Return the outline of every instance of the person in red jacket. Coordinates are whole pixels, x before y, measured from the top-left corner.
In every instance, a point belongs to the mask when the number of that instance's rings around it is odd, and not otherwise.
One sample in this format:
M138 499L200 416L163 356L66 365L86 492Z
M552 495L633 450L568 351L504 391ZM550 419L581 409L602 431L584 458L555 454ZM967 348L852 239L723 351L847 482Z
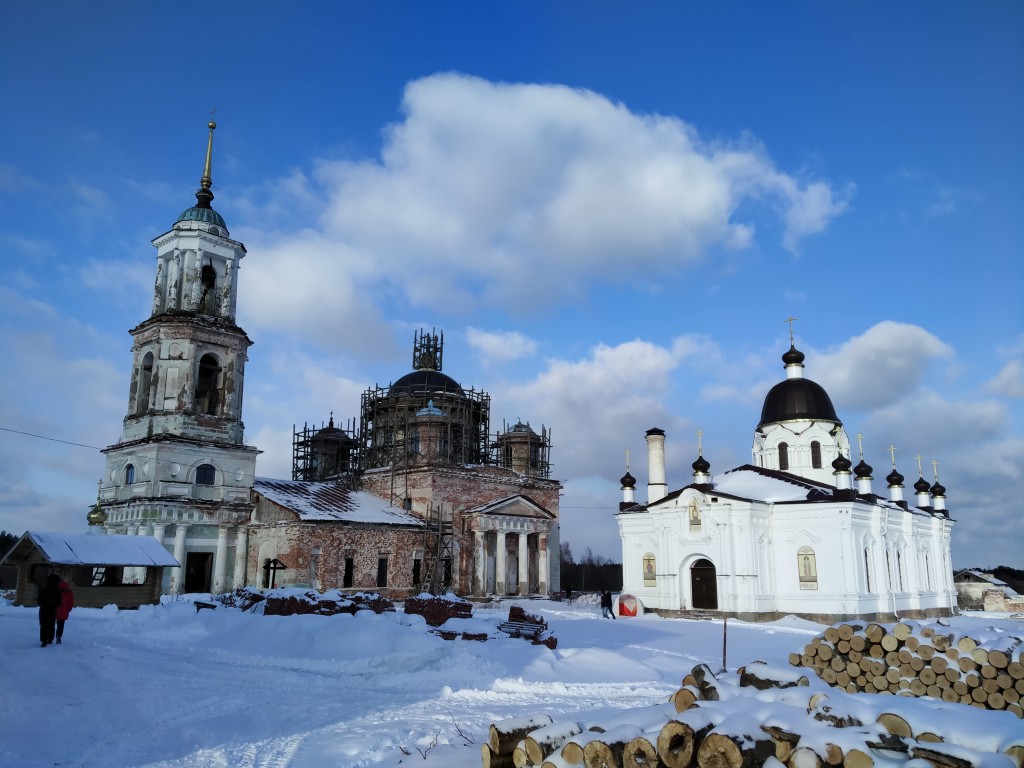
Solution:
M74 606L74 594L69 584L63 581L59 581L58 588L60 592L61 601L56 613L56 644L61 644L65 621L69 618L69 614Z

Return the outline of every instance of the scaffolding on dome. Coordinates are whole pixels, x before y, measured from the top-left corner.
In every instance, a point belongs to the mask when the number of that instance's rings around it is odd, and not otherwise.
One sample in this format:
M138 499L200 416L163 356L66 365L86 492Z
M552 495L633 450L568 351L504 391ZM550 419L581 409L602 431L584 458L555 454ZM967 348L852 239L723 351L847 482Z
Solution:
M351 419L341 428L334 425L333 413L327 425L321 423L320 427L306 423L299 429L293 426L293 455L292 480L321 481L332 479L350 480L359 466L358 457L359 440L355 431L355 420Z

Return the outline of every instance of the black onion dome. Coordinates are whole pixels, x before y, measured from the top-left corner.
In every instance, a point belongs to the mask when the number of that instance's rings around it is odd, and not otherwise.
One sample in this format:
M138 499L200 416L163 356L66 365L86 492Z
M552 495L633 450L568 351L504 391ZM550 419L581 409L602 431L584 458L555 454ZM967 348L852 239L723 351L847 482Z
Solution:
M936 481L934 485L931 487L930 491L932 495L939 496L944 496L945 494L946 488Z
M901 474L894 468L890 474L885 478L890 486L895 486L902 485L905 479L903 475Z
M785 379L771 388L765 399L758 428L767 424L797 420L827 421L837 424L841 424L829 396L821 385L806 378Z
M837 471L849 471L852 466L852 462L847 458L841 454L832 462L833 469Z
M635 488L636 483L636 479L628 472L621 478L620 483L623 488Z
M855 475L859 478L870 478L872 473L873 468L862 459L854 469Z
M710 464L701 454L698 459L693 462L691 466L695 472L706 473L710 468Z
M426 369L412 372L403 376L393 383L389 390L389 395L409 394L414 395L441 393L449 393L464 396L464 391L457 381L437 370Z
M790 349L781 357L785 365L797 364L802 364L805 358L805 355L799 351L791 344Z
M915 492L922 493L927 492L931 489L928 483L922 476L914 485Z

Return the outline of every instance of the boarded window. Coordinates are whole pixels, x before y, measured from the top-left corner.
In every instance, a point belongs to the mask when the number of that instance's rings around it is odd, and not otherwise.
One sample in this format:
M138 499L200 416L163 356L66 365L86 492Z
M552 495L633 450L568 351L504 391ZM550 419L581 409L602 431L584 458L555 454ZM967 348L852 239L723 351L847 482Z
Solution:
M778 446L779 470L789 470L788 444L782 441Z

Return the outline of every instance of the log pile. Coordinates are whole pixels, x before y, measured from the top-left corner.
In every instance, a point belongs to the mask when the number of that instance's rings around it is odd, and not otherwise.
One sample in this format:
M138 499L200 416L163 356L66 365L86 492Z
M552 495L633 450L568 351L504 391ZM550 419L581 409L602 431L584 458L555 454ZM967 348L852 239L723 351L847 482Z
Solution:
M774 668L759 661L740 669L735 677L716 676L707 665L697 665L683 680L680 688L665 704L629 709L591 724L575 713L572 719L556 720L547 714L492 723L487 743L481 747L483 768L780 768L779 763L788 768L870 768L921 759L934 768L1024 768L1024 733L1012 718L969 710L954 715L962 724L955 743L917 724L943 720L932 710L903 717L896 706L878 715L861 701L842 692L813 691L809 679L786 668ZM951 705L935 703L948 716ZM904 707L919 706L916 702L904 702Z
M904 621L888 627L878 624L843 623L831 627L810 642L801 653L790 654L790 664L811 669L828 684L852 692L888 693L909 696L927 696L947 702L958 702L986 709L1009 711L1024 718L1024 638L1003 633L977 637L948 631L942 626L924 626L911 621Z

